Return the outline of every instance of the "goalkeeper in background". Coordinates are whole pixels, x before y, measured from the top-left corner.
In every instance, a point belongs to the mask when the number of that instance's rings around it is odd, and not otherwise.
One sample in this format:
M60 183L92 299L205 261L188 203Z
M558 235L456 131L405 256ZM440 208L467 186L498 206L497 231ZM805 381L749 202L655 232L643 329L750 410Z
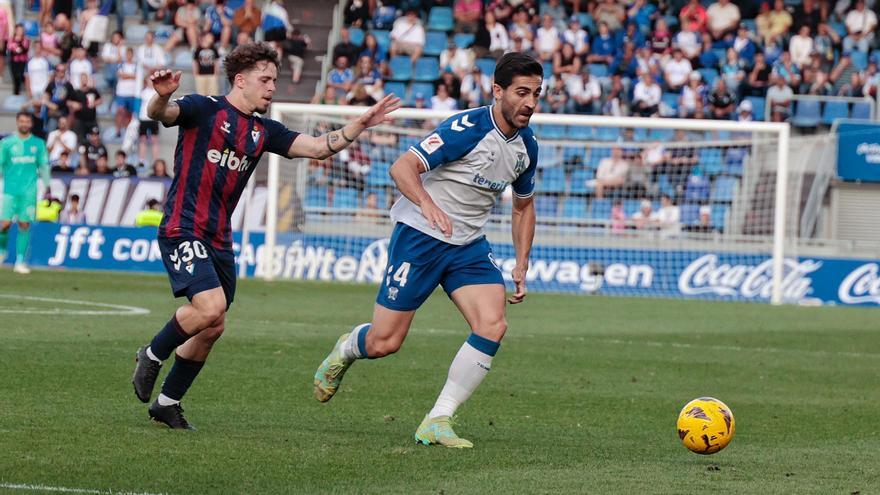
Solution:
M0 264L7 258L8 233L14 218L18 223L19 228L16 243L16 255L14 271L21 274L31 273L25 262L30 238L29 226L35 220L37 201L37 180L39 176L48 190L50 179L50 171L46 146L43 140L31 134L33 123L33 116L26 112L19 112L16 116L17 133L8 136L0 142L0 174L3 178L4 185L0 215Z

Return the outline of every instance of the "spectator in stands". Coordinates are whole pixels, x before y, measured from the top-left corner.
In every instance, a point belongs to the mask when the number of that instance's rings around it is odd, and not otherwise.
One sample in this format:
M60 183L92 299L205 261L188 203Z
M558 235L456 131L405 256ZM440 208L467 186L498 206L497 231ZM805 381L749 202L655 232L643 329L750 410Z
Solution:
M234 11L232 22L235 31L239 33L247 33L252 37L261 24L262 12L260 8L255 5L255 0L244 0L243 6Z
M791 109L791 105L794 94L791 88L786 83L784 78L779 75L775 74L772 76L773 84L767 91L766 97L771 113L771 121L776 122L784 122L790 115Z
M691 62L685 57L683 51L677 47L673 51L673 58L667 62L664 68L664 78L668 91L675 92L679 92L688 81L689 76L694 71Z
M816 33L820 23L825 22L828 14L828 6L827 2L821 2L821 5L817 4L816 0L803 0L800 4L795 6L793 14L793 27L795 31L800 32L801 27L805 26L809 27L811 33Z
M290 80L294 84L298 84L301 78L304 62L306 52L311 43L310 37L302 32L299 28L294 28L290 33L287 39L282 42L282 50L291 66L292 75Z
M635 51L635 46L632 42L628 41L623 46L623 50L619 52L609 67L611 73L620 74L629 80L637 78L639 65Z
M706 9L702 6L699 0L689 0L687 4L680 9L679 14L680 29L695 32L703 32L707 30L708 26L708 17Z
M46 57L54 64L60 63L60 58L62 53L59 44L59 40L55 30L54 23L50 21L47 21L42 24L39 40Z
M602 199L610 190L612 192L621 188L625 185L630 165L623 157L622 149L617 145L612 150L612 156L601 159L597 168L595 180L587 180L587 187L593 187L596 199Z
M42 105L46 110L48 122L45 123L47 128L52 128L51 122L62 116L66 116L68 112L67 101L74 90L67 77L65 64L58 64L55 68L52 76L43 94Z
M765 33L765 40L769 40L772 38L783 37L787 35L793 23L793 19L785 6L784 0L775 0L773 10L767 13L767 29ZM759 35L761 33L759 24Z
M784 51L781 55L780 59L776 61L773 66L773 72L783 77L788 85L794 88L799 86L801 78L800 70L794 63L790 52Z
M281 58L282 55L281 42L287 38L287 33L292 30L287 11L282 0L271 0L265 7L262 12L263 17L261 26L264 34L264 40L272 45L276 50Z
M103 44L101 51L101 59L103 63L103 69L104 79L111 91L115 94L115 88L117 81L118 66L124 61L125 51L124 37L122 31L116 31L112 33L110 41Z
M147 162L146 155L147 146L151 146L151 158L156 159L159 155L158 141L159 139L159 125L158 121L150 119L148 115L148 103L156 93L153 87L150 77L146 77L144 81L144 87L140 95L141 104L139 111L139 128L138 132L139 136L138 155L140 167L144 168Z
M844 22L848 33L843 42L843 51L849 51L856 50L867 53L873 41L878 22L877 15L873 11L866 8L864 0L856 0L854 9L847 13Z
M571 16L568 26L562 34L562 39L564 43L567 43L572 45L576 54L580 60L584 61L588 52L590 42L588 33L581 26L580 21L578 16Z
M791 60L798 68L802 68L806 66L810 63L810 57L813 50L813 39L810 35L810 27L807 25L801 25L797 35L792 36L789 42L789 51Z
M645 36L641 31L639 26L633 22L628 22L624 30L617 31L616 36L616 43L619 52L619 49L628 43L632 43L635 46L640 46L644 44L646 40Z
M679 116L683 118L695 118L699 119L704 118L704 103L708 92L706 87L702 82L701 74L697 71L692 71L688 78L688 84L682 88L679 98Z
M406 54L410 56L413 63L421 57L425 43L425 32L420 19L418 18L415 10L409 9L405 16L395 20L390 35L391 39L390 58L400 54Z
M851 74L858 71L852 63L851 54L848 50L841 53L841 54L837 64L832 70L828 77L834 85L834 93L839 94L844 91L844 86L850 83L852 79Z
M813 37L813 43L814 51L820 55L826 72L829 72L832 65L835 59L835 47L840 45L840 37L838 33L827 24L821 23L819 26L817 35Z
M164 46L164 51L170 51L176 46L184 41L188 43L189 49L194 51L198 45L199 34L201 25L201 13L195 0L186 0L185 5L177 10L174 16L174 23L175 29Z
M340 56L335 59L334 67L328 75L327 83L327 87L333 89L335 93L334 98L337 100L345 98L347 94L351 89L354 82L354 77L353 73L349 67L348 61L345 56Z
M702 205L699 209L699 223L695 225L688 225L684 227L684 230L688 232L699 233L718 233L719 229L713 226L711 218L712 213L712 209L710 205Z
M748 80L749 94L753 96L759 96L763 97L766 93L767 89L770 85L770 77L773 69L765 62L765 58L762 52L755 53L755 61L749 73Z
M755 54L757 51L757 47L747 26L741 24L733 41L731 46L737 54L739 58L750 64L753 63Z
M358 61L354 77L355 83L361 85L366 93L375 101L380 100L384 95L383 83L380 72L373 66L372 58L363 55Z
M166 161L160 158L154 160L151 173L150 172L149 177L158 178L170 178L170 175L168 174Z
M430 108L437 110L443 110L450 111L457 110L458 106L456 100L450 96L448 88L445 84L439 84L436 89L436 95L432 96Z
M752 102L748 100L743 100L739 105L737 109L737 113L736 120L740 122L750 122L754 121L753 108Z
M511 45L507 29L504 25L496 21L494 14L490 11L486 11L484 22L480 24L475 37L474 43L471 47L477 58L484 57L488 55L494 58L498 58L509 49Z
M734 48L731 47L726 50L726 58L720 69L720 75L725 81L729 89L737 93L738 98L745 92L746 74L746 62L740 58Z
M539 16L543 19L547 14L552 18L552 22L559 32L562 32L565 28L565 21L567 17L566 10L559 0L548 0L545 2L541 2L539 6Z
M828 74L821 71L815 71L813 74L813 78L810 84L801 92L809 95L826 96L834 96L833 86L828 79ZM852 96L861 96L860 94Z
M565 83L562 77L557 75L552 75L548 83L548 89L542 93L541 98L543 100L540 105L540 111L547 113L565 113L568 107L568 95L565 88Z
M120 64L117 73L116 100L117 108L115 119L116 132L117 137L121 137L122 131L128 124L137 105L138 89L138 67L135 63L134 52L131 48L127 48L124 62Z
M481 20L483 4L481 0L455 0L453 3L453 8L455 23L455 32L475 33Z
M510 21L514 11L510 3L506 0L489 0L486 10L487 13L492 13L496 21L501 24L506 24Z
M838 96L853 97L863 97L863 82L861 78L861 75L858 71L850 72L850 79L849 83L844 83L838 92Z
M581 114L598 115L601 111L601 103L602 92L601 87L597 79L592 77L588 67L583 67L579 76L575 76L568 78L567 85L567 91L571 98L571 111Z
M134 166L126 162L127 154L122 150L118 150L115 154L115 165L113 170L113 174L115 178L130 177L137 177L137 172Z
M706 12L707 16L707 24L708 30L714 40L728 39L732 39L741 18L739 7L728 0L720 0L710 5Z
M65 14L57 14L55 22L55 28L57 35L60 52L60 61L64 63L68 62L71 56L73 49L80 46L80 39L77 35L73 33L69 19Z
M662 77L662 70L660 60L660 56L653 52L650 44L646 44L638 48L635 59L637 66L636 72L638 74L646 72L650 73L656 80Z
M650 200L643 199L640 204L640 209L632 215L631 219L633 224L636 229L642 230L651 228L655 228L658 224L658 218L657 213L653 211L653 206Z
M461 84L461 96L468 108L474 108L485 104L490 100L492 88L492 78L483 73L479 65L474 64L470 73L463 78Z
M65 224L81 224L85 223L85 214L79 206L80 198L78 194L71 194L68 200L68 205L66 209L61 212L59 219L60 223Z
M361 0L349 0L345 9L343 21L345 25L353 27L365 28L370 20L370 7L367 1Z
M644 166L646 174L651 178L644 182L647 190L651 182L656 182L656 178L658 174L658 170L663 167L667 155L665 145L660 141L652 141L640 152L637 158Z
M333 60L337 60L339 56L344 56L349 61L357 61L361 52L361 47L351 42L349 28L343 27L340 31L340 41L335 46L333 50Z
M872 57L866 69L862 75L863 84L863 93L865 97L876 98L878 93L877 89L880 84L880 71L878 71L878 64L877 57Z
M218 81L217 77L220 69L220 55L218 51L215 47L214 38L214 33L207 31L201 35L200 43L193 53L192 68L192 72L194 77L196 93L204 96L219 95Z
M660 229L661 236L666 237L674 237L681 233L681 217L680 208L674 202L672 197L664 193L661 197L661 206L656 215L656 221L655 225Z
M515 40L520 37L522 44L519 48L514 47L514 51L527 51L533 49L534 32L533 28L529 21L528 9L521 4L515 11L513 17L513 23L510 25L509 30L511 39Z
M79 27L78 32L81 36L81 46L87 49L89 57L97 56L99 47L106 39L106 24L100 21L98 4L97 0L86 0L85 8L79 12ZM118 28L122 28L121 22Z
M462 78L470 71L474 64L474 55L472 51L468 49L458 48L451 36L447 42L447 48L442 51L439 58L440 67L444 70L448 68L452 70L456 75Z
M150 31L145 34L144 43L138 47L135 53L136 69L136 77L141 78L148 76L157 70L166 66L166 57L165 50L160 46L155 43L155 37L154 32ZM128 63L124 59L122 65Z
M622 6L614 0L600 0L592 11L592 16L597 24L604 23L609 31L613 32L621 28L626 20L626 12Z
M588 64L610 64L613 60L616 53L616 46L614 38L609 29L608 25L603 22L598 25L598 33L593 39L590 46L590 51L587 57Z
M86 167L90 173L95 172L98 168L98 162L102 160L106 163L108 159L108 152L105 146L101 143L100 136L100 131L97 126L89 130L87 138L84 143L80 145L78 150L79 154L79 160L80 164Z
M718 120L729 120L733 114L736 104L736 94L729 89L723 78L718 78L715 82L715 86L712 92L709 96L708 100L711 118Z
M64 116L58 119L58 128L50 133L47 140L47 149L49 156L50 163L56 163L63 151L71 154L76 150L77 144L77 137L75 133L69 129L68 117Z
M87 133L92 129L98 127L97 116L97 108L101 104L102 99L100 94L91 82L91 78L86 73L80 73L80 88L73 92L68 101L68 106L74 118L74 129L80 142L85 142Z
M90 79L93 73L93 66L86 56L86 50L81 47L74 48L72 57L69 62L68 67L70 81L74 89L80 89L80 87L82 80L80 76L84 73Z
M374 191L367 194L364 202L364 206L358 210L355 216L358 221L362 221L373 222L377 219L387 217L384 211L385 205L380 209L378 200L378 196Z
M683 28L676 34L673 42L673 46L680 49L683 53L685 57L693 63L696 63L702 51L702 40L699 32L691 30L687 28Z
M623 205L623 200L618 198L613 201L610 217L611 221L610 225L612 232L619 233L623 232L627 226L627 220Z
M377 100L370 95L364 84L358 83L354 83L350 92L346 96L346 104L353 106L371 106L375 104Z
M650 2L647 0L633 0L627 9L626 14L629 21L639 26L650 27L654 20L660 17L660 12L655 4ZM636 46L640 46L638 42Z
M537 53L527 47L526 49L524 44L526 40L519 35L515 35L512 39L512 45L509 51L516 52L521 52L526 54L533 58L538 59Z
M665 174L666 175L678 198L682 198L684 194L684 187L693 169L697 164L699 159L696 148L686 144L689 140L685 130L680 129L675 131L674 137L672 141L676 146L668 148L666 159L662 166L655 168L655 175Z
M556 75L561 75L566 79L570 76L575 76L579 75L581 68L581 61L575 52L574 47L568 43L564 43L559 51L552 54L553 65L553 73Z
M659 85L650 74L643 74L633 90L633 113L643 117L655 117L660 107L660 100L662 99L663 93Z
M438 85L440 84L445 85L449 92L449 96L459 102L459 108L461 108L462 95L461 92L461 80L452 71L444 70L441 75Z
M205 13L203 26L201 30L202 33L209 32L213 34L214 38L220 42L220 47L219 51L224 53L228 51L232 35L233 27L233 21L234 11L225 5L225 0L214 0L214 5L210 6Z
M628 92L623 84L622 77L620 74L613 74L611 78L611 86L602 107L602 114L612 116L624 116L628 115L628 110L630 106L630 102Z
M70 154L64 150L60 155L58 160L52 164L51 169L52 174L63 174L76 173L79 175L86 175L90 172L84 168L84 172L80 172L79 168L75 169L73 167L70 160ZM82 166L82 161L79 165Z
M49 82L51 71L50 64L42 49L41 43L38 41L33 44L34 48L34 55L27 61L24 77L28 99L32 102L41 98Z
M667 56L671 53L672 47L672 34L665 19L661 17L657 19L654 30L651 35L651 39L650 43L652 52L659 56Z
M560 48L560 32L554 22L553 18L549 15L544 15L541 28L537 28L534 47L541 61L548 61L552 60L553 56Z
M373 33L366 33L359 55L360 56L369 56L372 60L375 66L380 67L383 63L387 61L387 52L379 45L375 36Z
M14 29L12 37L7 41L6 48L9 59L10 74L13 82L13 94L17 95L21 94L21 89L25 81L25 71L27 66L30 41L25 35L23 24L17 24Z
M156 199L151 198L147 201L146 208L137 214L135 220L135 227L141 227L145 226L154 227L158 227L161 223L163 215L161 203Z

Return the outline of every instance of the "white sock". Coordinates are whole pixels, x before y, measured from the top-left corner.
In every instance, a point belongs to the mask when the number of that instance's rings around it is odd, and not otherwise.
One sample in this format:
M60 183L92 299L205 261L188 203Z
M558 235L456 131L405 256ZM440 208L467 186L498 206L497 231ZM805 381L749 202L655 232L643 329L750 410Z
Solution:
M160 362L162 362L159 358L154 355L150 347L149 346L146 350L146 353L149 358L154 361L162 363Z
M169 406L177 404L181 403L180 402L179 400L175 400L170 398L165 395L160 393L157 400L158 400L159 405L164 406Z
M434 418L441 416L452 416L460 404L466 401L482 381L490 369L493 356L480 351L472 346L470 340L464 343L456 355L449 369L447 380L433 408L429 413L429 417Z
M349 362L366 357L359 347L359 337L361 333L367 334L371 326L368 322L357 326L351 331L348 338L342 345L343 358Z

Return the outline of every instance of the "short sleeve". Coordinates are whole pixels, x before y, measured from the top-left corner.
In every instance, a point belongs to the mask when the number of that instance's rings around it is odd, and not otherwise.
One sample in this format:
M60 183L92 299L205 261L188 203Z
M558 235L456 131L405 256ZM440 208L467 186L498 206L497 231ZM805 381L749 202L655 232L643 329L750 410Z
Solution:
M47 149L44 141L40 140L38 147L39 147L38 152L37 162L38 167L43 166L48 166L49 162Z
M419 143L408 148L420 159L427 172L443 164L457 160L469 153L485 135L486 129L478 122L478 117L475 112L454 115L443 122L430 134Z
M279 122L271 119L267 119L263 121L267 133L265 151L287 157L292 144L299 134L298 132L291 130Z
M194 94L190 94L173 100L179 107L179 114L176 120L170 124L162 124L167 127L179 126L183 128L190 128L195 127L198 123L198 118L201 113L208 114L204 111L206 97Z
M519 175L513 183L513 189L516 196L520 198L527 198L533 195L535 188L535 176L537 167L538 147L538 143L536 137L530 132L523 136L524 141L527 151L529 161L529 165L523 173Z

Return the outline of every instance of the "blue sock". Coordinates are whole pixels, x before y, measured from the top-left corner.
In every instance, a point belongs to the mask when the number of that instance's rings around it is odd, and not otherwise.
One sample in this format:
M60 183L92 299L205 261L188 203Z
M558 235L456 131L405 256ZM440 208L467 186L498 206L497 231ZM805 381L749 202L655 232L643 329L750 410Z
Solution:
M194 380L201 370L205 363L182 358L178 355L175 355L175 361L173 366L162 385L162 394L176 401L180 401L190 387Z
M343 354L346 360L351 361L358 359L369 359L366 349L366 336L371 327L370 323L365 323L355 327L352 331L348 339L343 346Z
M500 346L500 342L496 342L476 334L472 332L469 336L466 342L475 349L489 356L495 356Z
M184 332L177 319L175 314L163 328L152 340L150 345L150 349L155 357L162 361L168 359L174 350L188 340L190 336Z

